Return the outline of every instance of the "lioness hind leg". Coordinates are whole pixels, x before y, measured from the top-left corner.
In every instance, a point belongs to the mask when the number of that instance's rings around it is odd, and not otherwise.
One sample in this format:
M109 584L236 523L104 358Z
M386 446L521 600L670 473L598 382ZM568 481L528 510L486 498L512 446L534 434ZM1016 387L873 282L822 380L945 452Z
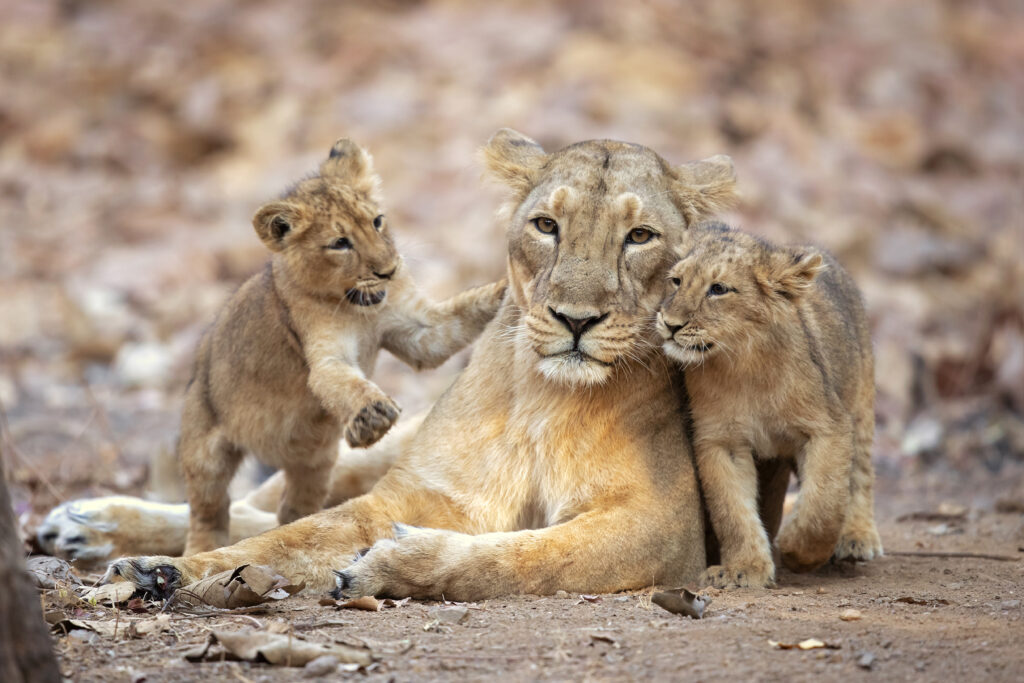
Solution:
M855 426L855 441L850 483L850 500L849 507L840 537L833 556L837 560L870 560L883 555L883 548L875 523L873 511L873 492L874 474L871 458L871 453L874 431L874 417L873 406L871 402L861 411Z
M189 527L184 554L189 555L223 546L229 544L230 506L228 486L241 460L242 452L215 429L205 432L199 432L193 429L185 429L179 442L179 446L189 505Z
M731 452L725 448L702 443L696 450L698 468L711 520L721 547L722 564L708 567L701 578L702 583L720 588L737 587L763 587L774 584L774 565L767 533L761 522L758 506L758 472L751 452Z
M832 556L845 521L850 499L850 475L853 438L850 430L842 430L835 434L814 436L808 442L797 463L800 480L800 492L794 513L784 524L777 538L783 564L794 572L807 572L821 566Z

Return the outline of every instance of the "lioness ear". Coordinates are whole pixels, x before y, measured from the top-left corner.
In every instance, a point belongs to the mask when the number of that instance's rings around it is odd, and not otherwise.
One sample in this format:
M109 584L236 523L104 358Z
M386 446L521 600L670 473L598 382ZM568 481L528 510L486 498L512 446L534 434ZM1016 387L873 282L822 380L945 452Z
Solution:
M255 231L263 243L272 251L279 251L284 248L285 239L300 230L302 225L299 207L284 201L276 201L265 205L258 210L252 220Z
M767 271L759 280L760 285L767 295L775 294L791 300L796 300L809 290L817 276L828 267L820 253L788 249L780 249L772 254Z
M379 192L380 180L374 170L372 157L367 151L351 140L346 138L341 138L331 147L328 158L320 165L320 175L325 178L332 177L352 186L357 190L365 192L370 195L376 202L380 202Z
M512 188L518 197L524 197L536 183L539 170L545 162L547 156L542 147L531 139L511 129L504 128L497 131L481 150L481 155L489 173L496 179Z
M692 226L711 217L721 211L729 208L736 202L735 171L731 158L725 155L718 155L699 161L687 163L672 168L676 180L674 187L674 196L678 207L683 214L688 226Z

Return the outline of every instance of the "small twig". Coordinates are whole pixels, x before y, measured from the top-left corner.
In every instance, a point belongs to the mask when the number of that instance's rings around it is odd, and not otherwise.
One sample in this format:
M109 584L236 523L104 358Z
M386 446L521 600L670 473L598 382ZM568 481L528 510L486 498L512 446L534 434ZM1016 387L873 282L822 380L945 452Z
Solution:
M894 556L919 557L983 559L998 561L1018 561L1024 559L1024 557L1018 557L1002 555L982 553L960 552L924 551L897 551L885 550L885 555Z
M14 442L13 436L8 422L5 407L0 400L0 436L7 447L4 451L10 454L11 459L15 460L32 472L44 485L59 503L65 502L66 498L43 473L38 470L26 457L21 454ZM0 458L0 475L8 476L13 470L13 464L4 462L7 458Z

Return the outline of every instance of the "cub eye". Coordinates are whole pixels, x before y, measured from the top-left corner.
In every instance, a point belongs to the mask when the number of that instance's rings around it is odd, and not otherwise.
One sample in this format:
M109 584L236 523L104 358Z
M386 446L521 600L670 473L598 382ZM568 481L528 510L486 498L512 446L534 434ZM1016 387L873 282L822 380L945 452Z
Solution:
M639 227L631 230L628 234L626 240L626 244L643 244L651 240L656 235L653 231L644 227Z
M373 220L373 227L379 231L383 227L384 215L377 215Z
M539 217L532 220L532 222L535 226L537 230L544 234L552 235L556 235L558 231L558 226L557 222L550 218L546 217Z
M352 248L352 244L348 238L341 237L329 244L327 248L333 250L348 250Z
M673 286L677 288L681 286L681 279L677 277L673 277L669 279Z
M713 283L709 288L707 292L709 296L720 296L726 294L730 289L721 283Z

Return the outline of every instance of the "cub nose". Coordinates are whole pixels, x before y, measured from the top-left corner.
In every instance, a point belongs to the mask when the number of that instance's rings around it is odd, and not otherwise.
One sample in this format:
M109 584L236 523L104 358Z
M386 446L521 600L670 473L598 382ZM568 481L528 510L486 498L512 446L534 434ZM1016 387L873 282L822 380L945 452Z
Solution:
M375 276L381 279L385 280L389 280L395 273L397 269L397 265L390 270L386 272L379 272L376 270L372 271Z
M588 330L607 318L607 313L597 316L593 316L581 318L572 317L561 313L550 307L549 311L553 317L565 326L573 335L575 341L578 342L582 335Z
M674 337L675 334L685 326L681 324L677 325L675 324L671 324L666 321L664 324L670 335L670 336Z

